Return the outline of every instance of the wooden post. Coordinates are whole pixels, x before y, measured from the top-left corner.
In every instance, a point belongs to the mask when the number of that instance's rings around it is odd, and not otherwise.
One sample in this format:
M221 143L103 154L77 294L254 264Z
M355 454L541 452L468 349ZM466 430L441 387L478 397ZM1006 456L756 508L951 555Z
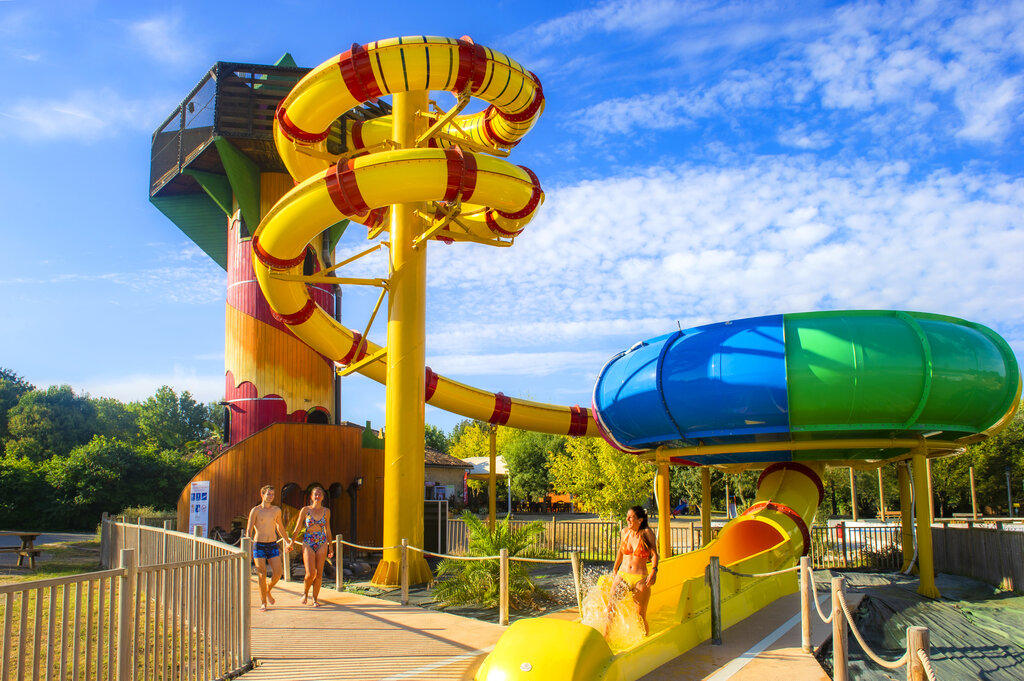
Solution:
M335 585L335 590L340 592L343 588L343 550L342 535L338 533L335 537L336 544L335 553L335 570L336 574Z
M720 560L718 556L711 556L707 570L707 582L710 588L711 630L711 639L713 645L722 645L721 589L720 578Z
M702 546L706 546L711 540L711 493L710 470L707 466L701 468L702 480L702 491L701 514L702 535L701 540Z
M282 540L282 580L289 583L291 580L291 567L290 550L288 550L287 545Z
M101 514L100 552L101 562L101 566L105 568L109 568L110 564L108 560L107 552L109 544L109 538L108 515L107 511Z
M171 530L171 520L164 520L163 525L161 556L161 564L168 563L169 533Z
M582 603L584 595L582 591L582 582L581 577L582 569L580 553L574 550L570 555L573 574L574 590L577 598L578 612L582 618Z
M927 681L927 675L923 664L918 656L918 651L922 650L928 655L930 647L929 636L929 630L925 627L908 627L907 632L907 650L908 654L907 671L907 681Z
M133 677L134 659L134 630L135 590L137 571L135 557L135 551L131 549L121 549L119 567L126 572L120 577L117 631L117 681L131 681Z
M976 494L974 468L972 465L969 470L970 478L971 497L972 505L972 520L978 520L978 510Z
M934 564L929 507L929 501L926 496L930 497L926 462L927 450L922 446L913 450L913 476L914 480L917 535L918 559L920 581L918 593L929 598L940 598L940 593L935 583Z
M239 595L241 650L241 662L243 667L247 667L251 661L252 640L251 635L251 606L250 565L252 561L253 539L248 536L242 536L240 545L243 557L240 563L239 577L240 591Z
M884 524L886 516L885 511L885 500L883 478L882 467L878 468L879 502L880 518Z
M845 580L841 577L833 577L831 582L833 615L832 623L833 627L833 681L849 681L848 656L848 630L846 624L846 619L840 601L845 592Z
M408 542L407 538L402 538L401 543L400 568L401 602L402 606L407 606L409 602L409 592L408 549Z
M858 520L857 500L855 470L851 467L849 469L849 473L851 492L851 500L852 520L857 523Z
M900 500L901 522L901 541L903 557L903 561L900 571L905 573L909 570L914 559L914 545L912 499L908 462L902 461L897 464L898 481Z
M801 556L800 561L801 618L801 646L804 653L812 653L811 634L811 606L810 599L816 597L810 572L811 568L809 556Z
M499 608L499 624L503 626L507 626L509 622L509 560L507 548L500 548L499 553L500 560L499 565L500 591Z

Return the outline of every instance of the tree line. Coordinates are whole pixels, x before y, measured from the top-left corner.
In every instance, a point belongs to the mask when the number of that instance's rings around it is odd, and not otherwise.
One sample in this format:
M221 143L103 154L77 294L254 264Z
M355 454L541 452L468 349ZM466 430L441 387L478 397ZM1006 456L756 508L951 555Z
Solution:
M615 449L598 438L580 438L538 433L499 426L496 433L497 454L503 456L509 471L513 497L521 500L538 501L553 493L572 493L576 510L620 519L631 505L651 506L655 466ZM962 454L932 461L935 514L942 517L971 512L970 471L973 467L979 512L984 515L1008 515L1007 475L1018 517L1022 512L1024 497L1024 405L1001 433L969 448ZM886 511L898 511L900 502L896 466L882 466L880 492L878 469L853 471L858 513L866 518L878 515L884 501ZM447 433L432 425L426 425L426 445L459 458L489 455L490 424L465 419ZM755 499L760 470L729 474L711 470L712 509L725 511L727 495L735 498L741 511ZM853 515L849 468L829 468L823 480L825 494L817 513L818 518ZM671 505L685 499L694 510L701 500L701 473L698 467L672 466L670 482Z
M113 398L93 398L86 394L77 394L68 384L39 389L9 369L0 367L0 496L0 529L92 529L104 511L115 513L130 507L174 508L180 491L190 478L220 450L218 425L222 420L222 406L197 403L187 391L178 394L166 385L143 401L125 403Z

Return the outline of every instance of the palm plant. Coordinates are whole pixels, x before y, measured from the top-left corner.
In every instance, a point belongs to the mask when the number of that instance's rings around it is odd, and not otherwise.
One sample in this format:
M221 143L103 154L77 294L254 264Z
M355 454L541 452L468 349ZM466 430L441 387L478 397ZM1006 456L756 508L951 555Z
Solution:
M434 585L434 597L448 605L477 604L486 607L497 607L500 595L500 568L498 560L471 560L445 559L438 564L436 573L438 577L447 577ZM536 521L520 527L512 528L509 515L496 523L492 533L483 522L467 510L462 516L469 533L469 542L465 556L497 556L502 548L507 549L510 557L539 557L541 551L535 547L535 538L544 531L543 522ZM531 581L529 563L510 560L508 570L509 601L512 607L529 606L535 595L548 596Z

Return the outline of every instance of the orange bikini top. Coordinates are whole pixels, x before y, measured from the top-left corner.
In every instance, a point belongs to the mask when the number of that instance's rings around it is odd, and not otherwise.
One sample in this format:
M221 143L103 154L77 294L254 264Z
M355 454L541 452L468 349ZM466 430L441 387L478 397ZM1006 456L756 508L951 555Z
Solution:
M644 543L642 536L639 536L636 549L630 549L627 536L623 541L620 549L623 555L634 555L645 560L650 559L652 553Z

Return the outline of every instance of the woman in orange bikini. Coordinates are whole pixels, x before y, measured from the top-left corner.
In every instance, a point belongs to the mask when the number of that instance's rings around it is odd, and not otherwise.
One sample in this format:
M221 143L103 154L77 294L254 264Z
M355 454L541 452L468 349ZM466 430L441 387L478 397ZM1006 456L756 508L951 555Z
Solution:
M636 601L645 635L650 632L646 616L647 608L650 597L650 588L655 582L660 558L657 548L656 536L648 526L646 511L639 505L628 510L626 517L627 526L620 535L620 543L613 568L614 577L611 590L612 595L608 607L609 621L619 600L615 595L620 583L623 583ZM652 564L649 572L647 568L648 561Z
M310 492L310 505L302 507L296 522L296 531L301 527L305 528L303 540L303 561L305 569L303 604L307 604L311 585L313 590L313 606L319 608L318 595L321 587L324 564L327 558L333 556L333 547L330 526L330 510L323 505L325 493L322 487L314 486Z

